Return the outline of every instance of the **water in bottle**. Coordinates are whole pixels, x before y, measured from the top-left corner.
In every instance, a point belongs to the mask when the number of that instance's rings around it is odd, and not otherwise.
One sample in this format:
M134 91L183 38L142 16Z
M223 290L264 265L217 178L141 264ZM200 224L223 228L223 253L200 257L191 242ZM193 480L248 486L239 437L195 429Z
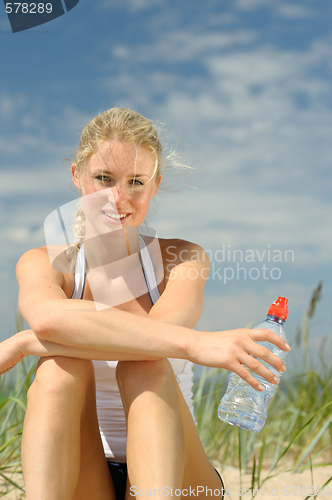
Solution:
M264 388L264 391L257 391L235 373L230 374L227 390L219 405L218 412L218 417L223 421L227 422L232 425L255 432L259 432L264 426L267 415L267 411L270 401L276 392L277 386L267 381L263 378L250 370L248 371L259 381ZM287 299L280 297L270 307L268 311L267 319L253 328L260 329L269 329L281 336L287 342L285 331L283 326L288 314ZM289 352L283 351L273 344L266 342L256 342L267 348L285 362ZM271 371L280 379L282 374L272 366L260 359L259 361Z

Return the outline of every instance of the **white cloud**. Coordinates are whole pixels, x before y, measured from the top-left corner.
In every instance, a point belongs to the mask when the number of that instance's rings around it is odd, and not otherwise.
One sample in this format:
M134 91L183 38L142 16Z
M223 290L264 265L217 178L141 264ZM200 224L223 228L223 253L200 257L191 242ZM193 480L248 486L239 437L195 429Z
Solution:
M276 12L281 16L288 18L297 19L308 18L313 19L316 15L315 11L314 11L303 6L299 4L290 4L287 3L276 6Z
M2 169L0 172L0 195L4 198L12 198L25 196L29 197L33 197L39 194L41 196L64 191L69 184L70 176L68 171L64 167L47 162L45 162L44 168L40 168L36 169L32 168L27 169L21 168ZM69 193L69 186L67 190Z
M134 49L121 45L112 48L112 54L120 58L128 58L130 53L136 64L149 63L156 61L170 62L189 61L200 59L205 55L237 46L246 46L252 43L256 37L252 31L246 30L242 30L231 33L221 33L217 31L210 32L202 31L198 28L193 30L187 30L173 31L172 36L169 36L169 32L165 31L159 34L155 43L148 45L142 44Z
M112 49L112 53L114 57L121 59L127 58L130 57L131 52L129 48L123 45L117 45Z
M269 8L269 7L273 7L275 3L274 0L235 0L235 8L246 11L254 10L262 7Z
M14 95L3 93L0 97L0 112L2 116L0 146L0 151L9 154L10 159L25 154L29 162L40 154L44 163L46 158L61 161L59 154L71 155L80 127L89 120L88 115L71 105L63 104L59 105L56 113L49 110L48 103L42 98L38 96L30 97L22 93ZM5 161L2 160L1 168L5 167Z
M4 231L2 231L2 237L5 239L10 241L14 243L19 243L28 241L30 234L27 227L10 228L6 227Z
M277 1L273 0L235 0L235 8L241 11L252 11L256 9L262 8L266 8L270 9L274 11L279 15L286 18L295 19L300 19L309 18L315 17L316 13L315 10L309 8L301 4L301 2L295 3L283 2L280 0Z
M298 269L302 267L310 268L330 264L332 249L332 241L325 236L330 223L330 201L322 200L316 195L308 196L299 192L283 192L280 188L273 190L273 181L266 184L269 188L251 186L247 191L241 186L229 188L229 184L225 189L221 179L219 188L210 186L195 192L183 192L173 196L171 200L166 202L152 220L151 225L157 229L158 233L170 237L178 232L186 239L192 240L213 251L226 245L230 245L231 250L242 249L244 252L249 249L261 252L268 249L281 251L290 250L294 251L294 262L291 266ZM181 218L177 217L181 206ZM178 202L174 196L179 196Z
M166 98L167 106L157 103L158 111L166 110L166 116L171 118L170 122L179 119L179 123L191 126L195 122L199 127L200 119L211 120L214 128L219 120L220 125L228 125L226 133L231 133L234 127L235 138L242 140L245 127L257 132L270 129L284 121L288 126L293 126L293 131L304 129L303 121L319 124L324 122L321 132L326 126L326 120L331 121L331 108L327 105L331 89L330 79L317 75L317 67L326 68L331 67L332 46L329 40L315 41L307 51L280 50L271 46L250 47L256 35L245 30L226 35L217 33L201 34L187 31L183 33L176 32L171 36L162 33L152 47L141 46L130 50L124 46L114 47L118 55L125 58L126 62L119 76L103 80L102 87L120 91L125 99L147 106L160 94ZM169 60L174 63L184 60L194 62L202 67L203 71L195 73L189 78L184 74L169 70L158 70L143 65ZM132 67L137 64L141 67L139 80L133 76ZM245 44L247 49L234 48L237 43ZM223 53L224 46L232 47L232 51Z
M27 99L24 95L20 94L15 96L11 96L7 94L3 93L0 96L0 111L3 119L6 120L9 118L13 117L14 114L26 107L27 103Z
M184 36L174 31L175 39L162 32L152 48L138 47L130 52L128 64L138 62L143 65L139 83L126 68L119 78L106 81L110 89L119 88L130 102L138 103L147 109L153 109L154 115L168 123L175 123L193 150L199 145L199 156L204 151L206 162L191 180L200 190L181 193L165 204L153 220L161 233L170 237L177 232L185 238L201 242L206 247L213 248L225 241L237 246L261 247L269 243L275 248L294 248L296 268L321 266L330 262L331 242L326 239L326 229L330 223L332 178L329 173L332 156L329 137L332 133L331 81L323 71L331 65L332 47L329 38L314 41L306 50L286 50L268 45L250 45L255 36L252 32L239 31L223 37L213 34L201 36L187 30ZM204 68L205 74L188 77L181 73L151 69L144 64L160 60L168 60L168 54L173 54L177 45L179 49L177 57L195 61ZM245 49L235 44L248 35L248 42ZM162 102L154 95L158 90L165 97ZM233 50L224 51L226 41Z
M210 17L209 22L211 26L222 25L229 25L233 24L236 20L236 18L233 14L227 13L228 14L224 13L220 15L216 14Z
M133 12L144 10L156 6L163 6L163 0L122 0L121 5L121 9L126 8ZM98 3L98 8L103 9L119 9L121 4L116 0L100 0L99 5Z

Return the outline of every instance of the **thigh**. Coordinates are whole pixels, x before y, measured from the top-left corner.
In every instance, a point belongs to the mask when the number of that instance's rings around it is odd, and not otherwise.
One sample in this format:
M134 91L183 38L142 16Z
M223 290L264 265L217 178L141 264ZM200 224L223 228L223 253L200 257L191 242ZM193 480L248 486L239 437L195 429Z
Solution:
M84 401L81 413L79 439L80 453L79 474L77 486L72 500L116 500L113 483L108 468L101 440L97 416L96 403L96 392L95 385L94 370L92 362L75 359L70 365L70 358L67 358L67 372L73 371L76 378L82 380L82 374L78 373L82 363L86 380L84 389L85 393ZM66 425L65 417L62 425Z
M85 404L82 415L80 433L80 443L81 447L80 456L80 468L78 484L73 500L116 500L113 482L107 464L101 440L97 416L96 403L95 381L94 378L88 382Z
M185 456L184 476L182 488L183 498L197 496L201 498L217 499L221 500L223 493L223 485L220 477L209 461L199 437L195 423L187 404L183 396L173 372L172 371L171 379L167 379L167 383L173 383L176 389L175 399L180 411L184 434ZM164 485L164 491L159 495L157 491L155 496L171 496L179 498L182 492L171 492L168 485ZM129 500L135 497L130 491L130 478L128 476L125 500ZM127 386L132 389L135 385L135 371L129 375L133 378L132 384L127 382ZM146 368L141 370L147 377L151 377L151 373ZM160 377L160 370L155 374ZM162 372L162 364L160 364L161 370ZM150 466L153 467L153 462Z
M174 375L174 382L177 388L179 402L185 437L185 465L183 486L182 490L183 494L183 498L196 496L202 499L206 498L211 499L221 499L223 496L223 484L220 477L212 465L209 461L202 444L193 418L176 380Z

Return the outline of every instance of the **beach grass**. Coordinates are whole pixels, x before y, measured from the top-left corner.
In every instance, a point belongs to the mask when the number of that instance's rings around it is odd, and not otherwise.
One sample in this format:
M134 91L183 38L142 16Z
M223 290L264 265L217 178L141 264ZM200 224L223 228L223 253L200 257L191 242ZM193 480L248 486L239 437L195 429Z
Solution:
M6 497L12 489L24 491L19 481L15 480L22 474L21 455L20 451L23 422L26 406L26 395L33 378L37 360L34 358L24 358L12 371L7 373L1 377L0 384L0 476L4 485L0 493L0 497ZM18 314L16 320L17 331L23 330L22 318Z

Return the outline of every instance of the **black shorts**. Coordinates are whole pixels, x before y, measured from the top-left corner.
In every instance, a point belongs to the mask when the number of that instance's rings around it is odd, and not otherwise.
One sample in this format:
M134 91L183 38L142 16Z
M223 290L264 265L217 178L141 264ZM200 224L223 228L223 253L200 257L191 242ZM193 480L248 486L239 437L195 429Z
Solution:
M127 463L108 462L107 463L113 480L116 496L116 500L124 500L125 496L127 476ZM222 492L224 492L224 485L221 476L215 468L217 474L220 479L222 487Z
M116 500L124 500L125 496L127 476L127 463L123 463L109 462L108 460L107 464L113 480L116 496Z

